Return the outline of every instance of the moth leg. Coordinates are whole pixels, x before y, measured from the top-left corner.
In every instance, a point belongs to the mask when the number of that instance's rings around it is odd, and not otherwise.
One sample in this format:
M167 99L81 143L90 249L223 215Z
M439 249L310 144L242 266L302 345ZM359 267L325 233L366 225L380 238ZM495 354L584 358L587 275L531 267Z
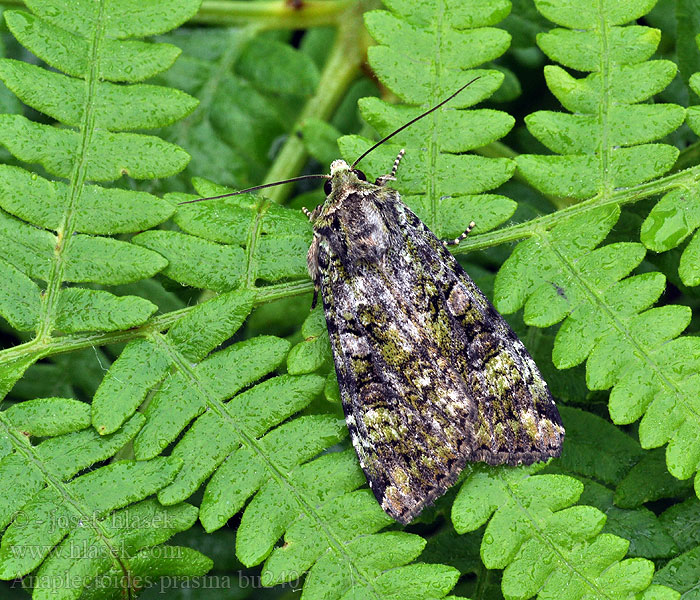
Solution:
M390 174L382 176L376 179L375 184L381 186L385 185L387 181L395 180L398 167L402 159L405 154L405 149L401 149L397 156L395 160Z
M459 245L460 242L467 237L467 236L472 230L475 226L475 222L471 221L468 226L466 230L458 237L452 240L443 240L442 242L444 246Z
M322 207L322 205L318 205L313 211L309 211L306 207L302 207L302 212L308 217L309 221L313 222L317 218L321 211Z

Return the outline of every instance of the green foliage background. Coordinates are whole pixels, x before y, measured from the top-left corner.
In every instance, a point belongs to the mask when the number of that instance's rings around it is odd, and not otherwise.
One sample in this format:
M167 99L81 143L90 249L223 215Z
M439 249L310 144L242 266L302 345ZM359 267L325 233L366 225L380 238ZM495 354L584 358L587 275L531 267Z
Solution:
M666 600L700 598L700 341L697 336L700 274L700 7L692 0L386 0L312 0L303 3L176 0L28 0L5 4L0 66L0 140L3 163L0 167L0 392L0 597L5 598L155 598L163 588L174 598L409 598ZM521 469L468 465L458 485L407 528L399 527L376 505L348 441L322 311L309 312L311 287L304 264L312 230L299 208L317 206L324 196L312 186L281 186L262 193L183 206L182 201L326 169L338 155L351 160L377 140L477 75L481 78L448 105L373 152L360 166L372 177L386 173L400 147L407 150L395 188L438 236L453 237L473 219L478 227L454 252L519 333L549 381L568 433L561 459Z

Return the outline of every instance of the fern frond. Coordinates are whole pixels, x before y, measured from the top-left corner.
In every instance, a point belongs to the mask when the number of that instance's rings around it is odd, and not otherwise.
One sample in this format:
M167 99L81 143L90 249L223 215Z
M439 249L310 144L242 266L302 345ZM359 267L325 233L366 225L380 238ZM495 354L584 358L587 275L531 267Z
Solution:
M386 135L433 105L437 104L471 79L480 77L443 108L415 124L372 152L358 166L373 177L386 174L401 147L407 149L394 187L400 191L403 199L439 237L458 236L473 219L476 224L475 232L487 231L506 221L515 211L516 205L511 199L495 194L482 194L508 180L514 172L514 164L507 158L489 158L463 153L491 143L502 137L512 128L514 121L510 114L488 109L460 110L487 99L501 86L505 76L499 70L474 68L503 54L509 46L510 36L504 30L493 27L509 12L509 2L493 0L487 8L482 4L456 5L442 14L428 3L418 8L398 2L386 3L391 11L372 11L365 16L367 28L380 45L369 48L369 61L380 80L407 104L393 105L371 97L359 101L363 118L382 135ZM338 141L343 156L351 162L372 144L370 140L356 136L345 136Z
M556 29L538 36L538 45L550 58L568 67L592 73L579 81L562 68L554 65L544 68L548 87L566 109L575 114L540 111L527 116L526 123L531 133L558 156L521 155L517 158L518 168L530 183L545 193L582 199L611 191L618 187L631 186L661 175L670 169L678 155L678 150L671 145L649 143L675 130L683 122L685 110L674 104L638 105L666 87L677 72L674 62L660 60L648 61L660 39L659 31L639 26L619 26L647 13L654 2L640 0L624 4L624 8L608 7L599 15L590 4L578 2L557 6L536 2L537 9L552 22L578 30Z
M663 568L658 571L654 578L654 582L661 585L668 586L682 593L682 598L692 598L697 590L697 585L700 578L700 546L695 546L694 548L669 561Z
M631 598L640 591L649 594L655 565L650 561L638 558L624 559L630 545L627 540L601 532L606 520L602 512L591 506L573 506L583 491L583 484L570 477L555 475L534 475L542 465L523 468L499 468L496 472L477 466L462 486L452 508L452 520L458 532L473 531L487 523L481 547L481 556L486 567L504 569L502 587L505 598L567 598L576 599L590 597L612 599ZM677 593L667 588L659 588L654 591L656 598L678 598Z
M689 236L694 235L682 253L678 270L681 279L686 285L693 286L700 284L700 233L695 232L700 226L700 195L695 185L669 191L654 207L643 223L641 231L641 241L652 251L663 252L676 247L685 241ZM700 105L687 108L687 124L695 133L700 135ZM689 86L695 94L700 95L700 73L694 73L689 80ZM700 48L700 34L695 39Z
M274 550L263 567L263 577L272 584L287 581L291 574L309 571L304 592L310 598L383 598L390 597L441 598L451 590L460 575L453 567L437 564L405 564L418 556L426 542L414 534L374 533L392 524L392 520L383 512L369 490L363 489L337 496L327 501L318 509L302 515L285 531L285 545ZM344 460L340 454L337 459L323 457L314 462L316 473L327 473L331 478L335 475L328 466L316 463L346 460L357 463L352 451L346 451ZM343 477L343 487L350 489L358 486L364 477L355 465L353 478ZM306 477L311 490L316 482ZM349 464L341 467L347 475Z
M630 541L627 557L642 557L652 559L667 558L678 552L673 538L669 536L660 520L652 511L638 504L628 508L618 500L617 493L628 477L645 459L647 455L636 441L606 420L588 412L561 405L559 409L567 432L567 439L560 459L547 465L547 472L573 475L585 486L578 503L595 507L605 514L606 521L601 533L610 533ZM653 475L647 482L647 487L654 487ZM660 464L667 478L673 479Z
M0 412L1 442L0 476L3 481L14 481L13 486L7 486L0 501L0 526L5 529L0 547L0 579L15 579L36 570L31 579L34 598L78 598L82 590L91 580L109 570L120 573L128 571L130 558L143 550L163 543L175 533L189 528L197 517L196 508L186 504L164 508L152 500L143 500L172 481L181 464L179 458L159 457L149 461L119 461L97 468L95 463L109 459L137 434L145 421L141 415L133 416L116 434L101 436L89 426L90 407L73 399L47 398L28 401ZM204 573L209 567L209 560L195 552L191 574ZM71 586L61 586L61 576L70 573ZM44 438L34 445L32 439Z
M669 443L666 462L672 475L682 479L690 477L700 465L700 407L695 391L700 380L700 346L695 338L677 338L690 321L690 309L684 306L649 308L663 292L666 279L658 272L627 277L646 255L642 244L616 242L596 249L616 224L620 209L605 202L615 187L633 185L669 170L679 152L673 146L645 143L677 128L683 118L683 108L673 105L634 105L670 83L676 66L666 61L641 62L653 52L659 34L645 27L618 27L648 10L649 3L637 2L604 11L602 24L584 1L562 7L538 6L547 18L565 25L587 26L587 31L556 30L540 36L540 44L552 57L568 66L595 71L579 81L558 66L546 67L548 85L565 107L580 114L536 113L525 119L531 132L554 151L568 153L560 156L521 156L516 159L524 176L542 192L585 198L598 194L590 209L562 222L550 230L540 229L518 246L498 274L496 282L496 306L504 312L512 312L524 305L524 317L527 324L543 327L564 321L556 336L552 359L558 368L568 368L586 360L587 386L594 390L612 388L609 411L615 423L630 423L644 415L640 427L640 441L646 449ZM578 40L583 51L575 62L568 56L563 40ZM647 131L633 124L652 122ZM632 50L624 40L634 39L637 47ZM634 117L640 109L647 117L643 121Z
M176 47L123 40L132 37L159 33L179 24L196 10L198 2L154 3L115 6L83 1L68 8L65 3L38 0L27 3L33 14L10 10L3 13L14 36L59 73L8 58L0 61L0 78L22 101L66 127L33 122L20 115L1 115L0 140L18 159L41 164L48 175L66 179L55 182L15 166L1 166L0 221L3 255L1 271L13 285L3 291L0 311L18 331L34 331L37 349L3 365L2 376L5 390L42 354L41 347L60 335L81 331L114 331L144 323L157 307L137 296L119 296L93 286L113 286L149 278L168 264L158 253L104 235L129 233L160 224L174 212L168 202L145 193L88 185L89 181L112 181L126 174L138 178L163 177L183 169L188 157L181 149L151 136L124 131L160 127L191 112L197 102L180 91L148 85L116 85L110 82L136 82L168 67L178 55ZM29 401L0 412L3 444L0 468L4 481L19 479L0 499L4 532L0 549L0 576L6 580L25 576L35 598L77 598L97 575L131 573L175 533L189 528L197 517L197 509L185 504L165 508L148 498L171 481L182 463L175 457L161 457L148 461L115 460L145 423L141 414L122 419L123 427L102 436L87 426L89 407L72 399L50 398ZM212 566L208 558L187 548L190 563L184 571L182 559L160 560L162 573L202 574ZM122 581L108 587L116 597L136 584ZM67 572L71 585L61 585Z
M682 502L670 507L661 514L659 518L667 532L671 535L680 551L685 552L700 544L700 500L694 496Z
M178 54L176 48L122 39L159 33L179 24L197 10L198 1L182 0L175 3L130 3L128 7L82 2L69 9L64 3L45 0L27 2L34 14L9 10L3 14L16 39L61 73L15 60L0 60L0 78L23 102L68 127L59 128L31 121L21 115L0 115L0 142L20 160L42 165L49 175L65 178L66 182L52 181L17 167L3 166L0 173L0 216L3 244L2 271L15 285L2 299L0 311L18 330L33 331L42 341L55 334L82 331L111 331L140 325L157 309L153 304L140 297L118 297L105 290L65 285L83 283L111 286L146 279L167 266L165 260L155 252L101 234L129 233L159 224L174 212L166 202L146 193L86 185L90 181L113 181L126 174L135 178L163 177L180 171L189 158L180 148L154 137L124 131L160 127L183 117L194 109L196 100L177 90L144 84L120 85L111 82L135 82L169 66ZM18 305L26 308L19 317Z
M305 255L311 240L311 229L307 218L299 211L278 206L258 196L246 194L230 198L183 205L173 218L183 232L146 232L135 237L134 242L157 251L168 259L169 263L163 274L181 283L221 291L230 290L242 284L251 287L259 280L270 282L307 278ZM215 186L203 180L195 180L196 189L203 197L219 195L233 190L220 186ZM182 194L168 194L166 198L180 202L196 198Z
M174 365L181 371L187 371L193 362L199 362L212 350L234 334L252 309L253 294L245 291L237 291L221 295L198 305L170 329L166 335L155 334L149 338L136 340L127 345L104 378L93 399L92 423L100 434L109 434L118 430L127 419L131 417L144 400L148 392L168 376ZM178 422L180 429L190 420L186 418ZM160 446L168 445L166 440L159 442ZM169 387L165 385L163 395ZM180 431L176 428L175 435Z

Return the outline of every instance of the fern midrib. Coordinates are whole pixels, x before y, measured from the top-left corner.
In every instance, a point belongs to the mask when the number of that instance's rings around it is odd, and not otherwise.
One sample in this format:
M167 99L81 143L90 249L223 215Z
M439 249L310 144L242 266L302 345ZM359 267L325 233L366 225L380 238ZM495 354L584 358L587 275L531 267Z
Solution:
M271 477L279 484L287 488L307 516L314 519L319 529L325 536L329 543L330 548L355 570L360 579L374 594L377 600L382 600L382 594L375 586L373 580L366 571L356 564L352 556L345 550L346 546L326 525L325 521L315 508L313 503L296 487L285 469L279 467L269 458L256 438L240 427L222 402L213 399L206 385L198 376L191 363L160 334L154 334L151 339L157 344L169 355L176 368L180 370L189 382L193 389L203 401L208 409L213 411L223 421L228 425L244 446L247 446L266 467Z
M700 415L686 401L685 395L672 379L667 378L664 372L632 334L629 329L604 300L602 296L592 287L570 261L557 248L545 234L539 237L547 247L568 271L587 295L594 300L598 307L604 311L609 320L615 328L634 349L637 354L643 359L650 369L666 387L669 391L673 392L680 404L685 407L688 414L692 415L700 428Z
M31 356L36 360L46 357L82 349L129 341L148 337L155 332L161 332L166 330L197 307L194 305L163 314L153 318L143 325L126 330L103 333L86 333L72 334L50 339L45 343L41 343L36 338L28 342L0 351L0 368L6 365L25 358ZM255 307L280 299L311 293L314 285L308 280L300 280L295 282L255 287L256 297L254 303Z
M441 110L437 110L430 117L433 125L428 145L429 161L429 182L428 191L430 202L430 230L435 231L437 226L438 204L438 194L437 167L439 151L438 139L438 118ZM441 50L442 32L444 17L444 0L439 0L437 4L434 37L435 58L430 98L430 107L440 102L437 97L440 87L442 65L441 58Z
M543 231L550 230L558 224L576 215L581 215L595 209L607 206L619 206L637 202L655 195L663 194L679 187L700 185L700 165L669 176L628 188L616 190L608 194L599 194L589 199L556 211L519 224L488 232L469 236L458 245L450 250L454 255L465 254L471 251L485 249L502 244L512 242L531 237Z
M69 199L63 221L57 233L58 239L43 299L40 317L40 326L37 332L37 338L44 341L50 338L56 321L56 313L65 271L65 262L76 228L77 220L76 209L81 197L85 180L88 160L88 151L94 131L95 115L94 113L99 70L101 45L104 38L105 0L100 0L96 23L90 43L89 69L86 80L86 100L80 130L81 135L79 153L71 174L69 189Z
M257 277L257 267L258 263L256 251L259 238L261 234L264 217L271 205L271 201L259 198L256 204L256 209L253 218L249 227L246 246L246 263L245 286L247 289L254 290Z
M363 12L381 6L378 0L362 0L362 2L355 2L339 18L335 40L326 60L315 93L306 103L297 116L294 124L289 130L289 134L261 183L270 183L287 179L299 174L307 160L308 154L305 143L298 135L304 123L311 119L329 120L335 108L339 104L347 89L356 78L366 54L368 42L362 19ZM279 185L268 190L267 197L273 202L283 204L293 188L289 185Z
M566 566L593 590L602 597L611 600L617 600L608 595L603 591L583 573L579 570L575 564L571 563L556 544L548 537L535 518L521 500L506 478L503 478L502 471L498 471L498 476L510 496L519 510L528 520L531 524L536 538L545 545L551 548L552 550Z
M609 145L609 115L611 102L610 77L610 55L608 45L608 39L609 31L604 11L603 0L597 1L600 29L601 51L602 60L600 64L601 90L601 101L598 108L598 115L601 126L600 164L602 184L601 192L606 195L613 190L613 182L610 171L611 157L611 149Z
M67 491L65 482L51 472L36 451L36 447L31 444L26 436L17 433L4 412L0 412L0 422L3 426L5 435L11 442L16 453L20 455L29 463L33 464L42 474L47 487L53 488L61 497L66 505L71 507L85 527L92 528L95 533L95 538L104 544L117 567L118 567L126 577L130 571L129 561L120 556L118 549L110 542L111 538L95 517L94 510L88 506L84 506ZM131 598L131 589L129 593Z

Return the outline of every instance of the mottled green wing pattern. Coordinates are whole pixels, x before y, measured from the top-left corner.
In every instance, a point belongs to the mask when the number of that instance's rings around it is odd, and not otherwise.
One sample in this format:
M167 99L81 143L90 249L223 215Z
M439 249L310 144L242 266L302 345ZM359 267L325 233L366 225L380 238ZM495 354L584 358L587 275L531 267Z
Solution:
M525 347L445 247L401 201L396 190L361 182L334 190L314 224L317 240L318 281L324 305L344 410L353 443L370 486L386 513L406 524L453 484L467 461L482 461L492 464L526 464L560 455L564 432L558 413L545 383Z

